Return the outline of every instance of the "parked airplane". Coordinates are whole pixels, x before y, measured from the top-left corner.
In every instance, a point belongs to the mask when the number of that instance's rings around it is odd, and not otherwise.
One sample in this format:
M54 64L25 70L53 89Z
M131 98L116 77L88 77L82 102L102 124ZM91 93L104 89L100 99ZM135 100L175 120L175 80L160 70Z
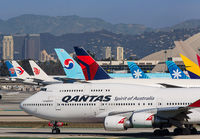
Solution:
M5 63L8 69L10 77L17 77L17 75L13 66L10 61L5 61Z
M27 79L31 79L31 76L20 66L17 62L13 60L12 63L13 66L17 75L17 77L25 80Z
M98 65L94 59L82 48L78 47L74 47L78 60L79 63L81 67L86 80L94 80L109 79L111 78L105 71L102 67Z
M61 48L55 48L56 53L62 65L67 77L70 78L77 79L81 79L85 80L85 77L81 68L79 64L63 49ZM131 77L131 74L129 73L108 73L109 76L113 78L124 78L122 77L128 78L126 77Z
M11 79L11 81L23 82L24 83L31 84L35 84L37 83L33 82L33 78L32 80L31 77L16 61L12 61L13 63L13 64L9 61L5 61L5 63L8 69L10 77L9 79Z
M172 79L189 79L189 77L184 74L186 73L182 73L184 72L172 61L166 61L166 64L170 73Z
M85 79L85 78L82 71L80 65L67 53L64 49L58 48L53 49L55 50L58 57L62 65L67 77L69 78L78 79Z
M63 83L63 81L59 80L54 78L54 76L48 76L36 63L32 60L29 61L29 62L32 70L34 74L33 78L35 78L33 79L39 83L43 84L44 85L58 83Z
M80 64L85 76L85 80L86 78L87 82L97 83L114 83L133 84L144 85L158 87L170 87L168 88L177 87L188 87L186 88L193 87L200 87L200 80L194 80L182 79L181 81L178 79L150 79L152 80L146 79L136 79L138 80L127 78L129 79L121 79L123 78L118 79L114 78L116 79L111 78L101 67L98 63L96 63L94 59L88 54L84 48L78 47L74 47L78 60L79 63L80 61Z
M158 128L153 132L157 135L165 135L169 134L168 128L175 125L174 134L195 134L197 131L193 124L200 124L200 88L160 88L129 84L109 83L74 83L72 84L55 84L47 86L41 90L41 91L26 99L19 106L26 112L37 117L52 121L48 124L53 127L52 129L52 133L60 133L60 130L58 126L63 125L59 122L78 122L82 123L87 122L104 123L105 130L114 130L121 131L126 130L129 128L135 128L139 127L146 128Z
M200 67L195 63L189 59L185 56L181 54L180 55L185 65L186 70L187 70L190 77L190 78L195 79L200 79Z
M141 79L139 78L144 79L149 79L149 77L139 68L135 62L131 61L132 62L127 62L129 68L131 72L133 78L136 79Z

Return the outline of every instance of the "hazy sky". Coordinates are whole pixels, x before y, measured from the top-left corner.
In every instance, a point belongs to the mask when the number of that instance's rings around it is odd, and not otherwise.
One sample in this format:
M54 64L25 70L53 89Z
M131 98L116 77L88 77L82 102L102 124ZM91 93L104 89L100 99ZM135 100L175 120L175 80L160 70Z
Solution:
M0 0L0 19L6 19L20 15L25 14L35 14L44 15L57 16L76 15L84 17L96 17L101 18L109 22L114 23L125 23L142 24L146 25L150 27L163 27L173 25L179 23L188 19L200 19L200 0Z

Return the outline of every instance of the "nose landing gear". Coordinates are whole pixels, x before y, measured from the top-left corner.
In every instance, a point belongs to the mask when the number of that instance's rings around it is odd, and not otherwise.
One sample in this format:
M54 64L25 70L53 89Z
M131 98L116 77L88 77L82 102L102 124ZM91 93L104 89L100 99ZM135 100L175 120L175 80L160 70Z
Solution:
M52 134L59 134L60 133L60 129L58 127L54 127L52 130Z
M54 121L56 122L51 122L48 124L51 128L52 126L52 134L59 134L60 132L59 126L63 126L63 123L61 122Z

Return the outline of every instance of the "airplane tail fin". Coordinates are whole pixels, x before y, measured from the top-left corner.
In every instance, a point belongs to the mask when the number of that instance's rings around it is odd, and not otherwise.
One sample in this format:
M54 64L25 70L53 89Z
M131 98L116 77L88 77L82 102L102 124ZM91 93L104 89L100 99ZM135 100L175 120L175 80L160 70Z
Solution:
M185 75L181 69L172 61L166 61L167 66L170 73L172 79L189 79L189 77Z
M16 61L12 61L13 66L16 72L18 78L27 79L25 78L30 78L30 75L19 65Z
M200 79L200 67L195 63L189 59L185 56L181 54L180 55L185 65L186 70L187 70L189 75L191 79Z
M83 74L82 70L79 64L68 54L65 50L60 48L55 48L57 49L53 49L55 50L58 57L61 63L66 74L68 78L79 79L85 79L84 75Z
M196 54L199 67L200 67L200 56L197 54Z
M129 68L131 72L133 78L136 79L149 79L149 77L139 68L141 67L138 67L136 63L132 61L131 62L127 62Z
M10 61L5 61L5 63L8 69L10 77L17 77L17 75L13 66Z
M104 70L101 66L99 66L93 58L88 54L84 48L78 47L74 47L78 60L79 63L81 67L84 74L86 80L94 80L109 79L111 78Z
M50 77L36 64L33 60L29 60L30 65L35 77L39 79L46 79Z

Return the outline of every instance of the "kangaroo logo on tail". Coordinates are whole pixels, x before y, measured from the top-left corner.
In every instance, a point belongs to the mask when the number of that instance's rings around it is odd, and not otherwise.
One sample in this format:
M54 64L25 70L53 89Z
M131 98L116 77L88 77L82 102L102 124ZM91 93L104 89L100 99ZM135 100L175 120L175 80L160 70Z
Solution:
M74 61L71 59L66 59L64 62L65 68L68 69L72 69L74 66Z

